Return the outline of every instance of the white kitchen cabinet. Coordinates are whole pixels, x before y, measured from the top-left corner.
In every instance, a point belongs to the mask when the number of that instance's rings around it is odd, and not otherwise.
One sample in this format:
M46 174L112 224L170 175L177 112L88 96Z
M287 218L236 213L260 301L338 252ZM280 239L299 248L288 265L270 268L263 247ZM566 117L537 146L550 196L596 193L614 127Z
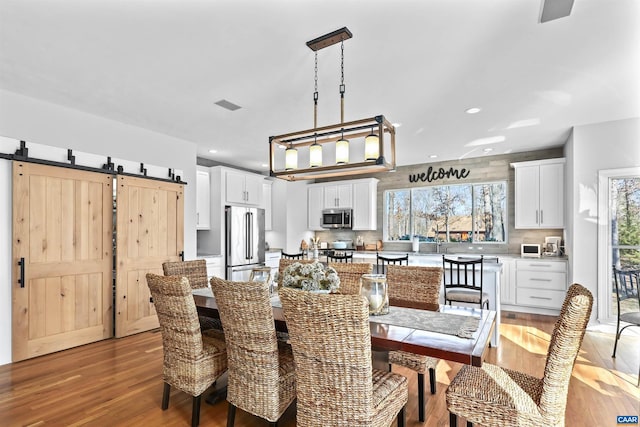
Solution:
M352 188L353 209L352 218L352 230L377 230L377 185L379 180L374 178L365 179L353 181Z
M501 295L501 304L515 304L516 300L516 283L515 260L504 257L499 257L499 261L502 265L501 278L500 277Z
M522 306L537 307L549 309L560 309L565 298L567 285L567 264L565 260L547 260L543 259L527 260L519 259L515 261L516 269L516 302L518 306Z
M308 199L308 230L319 231L323 230L321 226L322 212L324 205L324 185L309 185L307 189Z
M196 190L197 194L196 209L196 230L210 230L210 177L209 172L201 170L197 170Z
M231 204L258 205L262 204L263 186L264 178L260 176L242 172L228 170L225 175L225 198L226 202Z
M262 185L263 187L263 208L265 212L265 231L271 231L273 227L272 222L272 186L273 182L271 181L265 180Z
M324 209L339 208L353 208L352 195L352 185L350 181L349 183L339 183L325 184L324 189Z
M564 170L565 158L536 161L514 163L510 165L515 168L515 228L564 228Z
M208 282L212 277L225 278L224 265L223 256L201 256L200 258L205 259L206 263Z

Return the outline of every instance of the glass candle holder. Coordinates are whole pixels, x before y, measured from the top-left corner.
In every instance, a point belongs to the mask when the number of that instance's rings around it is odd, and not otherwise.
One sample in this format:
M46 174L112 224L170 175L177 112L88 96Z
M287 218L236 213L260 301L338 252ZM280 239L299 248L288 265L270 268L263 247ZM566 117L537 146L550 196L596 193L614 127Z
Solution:
M387 280L385 275L379 274L366 274L361 276L361 295L365 296L369 303L369 311L370 315L383 315L389 313L389 306Z

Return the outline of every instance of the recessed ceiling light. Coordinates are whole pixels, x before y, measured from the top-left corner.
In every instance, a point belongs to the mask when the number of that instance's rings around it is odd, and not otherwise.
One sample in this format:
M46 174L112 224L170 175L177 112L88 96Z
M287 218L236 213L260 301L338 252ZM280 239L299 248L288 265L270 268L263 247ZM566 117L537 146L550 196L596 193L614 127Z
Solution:
M396 128L401 127L402 125L402 123L392 123L392 126Z
M483 151L485 153L489 153L494 150L493 149L493 148L486 147L488 148L484 148Z
M209 153L213 154L217 153L217 150L213 149L212 149L208 151L210 152Z
M269 165L264 163L260 165L262 166L260 167L268 167Z
M468 114L475 114L480 112L481 110L481 108L475 107L471 107L464 111Z
M433 159L439 157L436 155L430 155L429 158Z

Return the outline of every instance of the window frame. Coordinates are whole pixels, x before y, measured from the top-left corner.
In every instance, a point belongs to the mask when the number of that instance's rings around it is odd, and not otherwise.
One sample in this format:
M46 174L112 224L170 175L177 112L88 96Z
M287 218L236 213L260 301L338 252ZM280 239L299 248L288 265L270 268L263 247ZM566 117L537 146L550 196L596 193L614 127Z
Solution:
M458 243L463 244L508 244L509 218L509 184L507 179L499 179L497 180L469 183L459 183L441 184L425 186L387 189L383 191L383 208L382 212L383 216L383 242L395 243L396 242L409 242L412 240L390 240L388 234L388 194L391 192L409 191L409 205L410 237L415 234L414 222L413 217L414 191L429 189L436 187L471 186L471 208L472 232L471 230L472 241L458 241L442 242L449 244L454 244ZM475 230L476 224L476 219L475 215L476 209L476 192L475 188L484 185L494 185L501 184L504 186L504 241L476 241L472 239L477 235Z

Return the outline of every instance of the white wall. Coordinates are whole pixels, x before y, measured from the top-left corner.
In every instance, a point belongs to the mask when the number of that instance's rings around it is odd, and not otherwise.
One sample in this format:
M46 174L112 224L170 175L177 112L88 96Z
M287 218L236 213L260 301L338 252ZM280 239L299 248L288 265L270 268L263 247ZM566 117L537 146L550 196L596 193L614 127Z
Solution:
M12 192L12 184L11 175L12 165L10 161L0 159L0 236L4 236L0 240L0 365L6 364L11 362L11 326L12 322L11 297L11 245L12 241L11 236L12 224L11 220L12 214L11 206Z
M196 145L193 143L81 112L10 92L0 90L0 135L35 143L70 149L176 169L184 170L183 181L189 183L185 187L185 231L184 246L186 259L195 258L196 254ZM11 274L10 270L11 220L11 180L10 176L11 162L0 158L0 264L0 338L0 365L11 362Z
M597 293L598 261L597 257L598 251L598 171L604 169L626 168L640 166L640 118L622 120L579 126L575 127L566 147L567 165L567 187L568 191L567 210L567 251L571 265L570 283L578 282L589 288L596 297ZM598 309L594 304L593 317Z

